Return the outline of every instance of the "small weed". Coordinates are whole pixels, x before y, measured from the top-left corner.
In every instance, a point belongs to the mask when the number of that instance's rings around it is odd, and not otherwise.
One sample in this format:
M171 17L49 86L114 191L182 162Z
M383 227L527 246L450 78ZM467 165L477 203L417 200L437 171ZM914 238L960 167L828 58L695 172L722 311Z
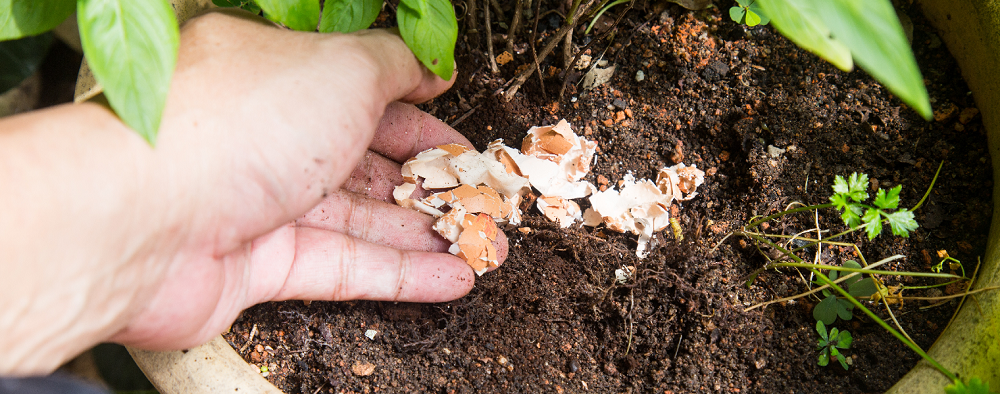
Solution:
M835 322L838 317L845 320L851 319L856 308L916 353L953 383L946 388L947 394L990 394L987 385L973 376L965 384L952 372L940 364L911 339L896 319L889 305L908 298L938 300L970 296L981 291L996 290L1000 287L989 287L969 292L973 278L966 277L962 264L942 250L938 253L942 261L929 272L910 272L878 270L879 266L905 257L898 254L869 264L856 243L835 240L864 229L870 241L881 234L884 223L888 223L894 235L906 237L918 227L913 214L927 199L941 171L942 163L920 201L910 209L898 208L901 185L888 190L879 189L871 205L867 205L869 184L867 175L855 173L847 178L836 176L830 203L792 208L764 217L756 217L735 234L750 238L768 259L769 263L749 275L746 284L750 287L762 271L778 268L807 269L815 279L812 283L821 286L802 293L758 304L745 309L749 311L758 307L791 300L821 292L823 298L813 311L820 339L817 345L819 366L827 366L831 358L838 360L846 370L850 364L842 352L850 347L853 337L847 332L832 328L827 332L827 325ZM841 218L850 229L830 236L821 236L828 231L817 227L802 233L816 232L816 238L804 237L800 234L790 235L765 233L763 223L793 214L807 212L815 214L825 208L834 208L841 212ZM860 262L850 260L839 266L807 262L797 254L817 245L852 247ZM965 292L945 297L903 297L900 293L904 290L947 286L959 282L969 282ZM889 275L943 279L948 282L917 286L898 286L886 287L876 275ZM871 311L858 299L868 299L882 304L896 328ZM961 275L942 273L946 261L952 270L960 271ZM820 248L816 247L815 261L819 261ZM762 248L775 253L764 253Z
M817 351L819 351L818 362L818 366L827 366L831 358L835 358L845 370L848 370L850 365L842 351L849 349L853 340L849 331L840 331L836 328L831 328L828 334L825 324L821 321L817 321L816 329L819 334L820 338L817 344Z
M759 25L767 25L771 19L767 16L766 16L756 0L737 0L739 6L734 6L730 8L730 16L733 21L751 27Z
M843 320L851 320L854 307L849 301L839 298L828 289L824 289L822 292L824 299L813 308L813 315L816 320L829 325L834 323L838 317ZM846 285L850 295L857 298L868 298L878 292L879 288L874 279L870 277L862 279L859 275L847 279L840 285ZM842 266L857 269L862 269L861 265L853 260L849 260ZM830 279L836 281L839 275L837 271L831 271L828 275ZM813 283L819 286L824 285L819 281L814 279Z
M867 191L869 184L867 174L854 173L846 180L841 176L836 176L833 188L835 194L830 197L830 201L834 204L835 208L841 211L841 219L852 229L856 229L864 223L869 240L873 239L881 233L883 228L882 222L884 218L888 223L894 235L908 238L909 232L918 228L913 212L905 208L897 210L899 203L899 194L903 185L899 185L889 190L879 189L873 202L874 206L868 205L863 202L869 198Z

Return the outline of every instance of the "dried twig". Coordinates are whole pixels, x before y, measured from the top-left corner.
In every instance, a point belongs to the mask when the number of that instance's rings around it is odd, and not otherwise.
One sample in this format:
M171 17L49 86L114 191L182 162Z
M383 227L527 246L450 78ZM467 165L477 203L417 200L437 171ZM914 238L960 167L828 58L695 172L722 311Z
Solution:
M486 29L487 39L487 45L489 61L491 72L495 74L499 72L496 62L494 53L493 44L491 25L490 11L490 7L488 5L484 7L484 13Z
M540 69L527 67L510 81L514 83L503 94L505 101L510 101L526 80L537 70L541 74ZM538 63L539 59L543 59L549 55L555 47L563 38L571 30L575 27L575 24L571 25L566 25L562 27L536 57L536 66Z
M247 348L252 342L257 332L257 324L254 324L250 332L248 339L244 345L240 348L239 353L244 353Z
M496 12L496 18L498 22L498 23L505 24L506 26L506 22L504 18L504 14L502 9L497 0L489 0L493 7Z
M476 35L479 33L477 24L476 13L477 10L476 3L477 0L467 0L467 33L470 34Z
M576 0L571 11L566 19L566 24L560 28L542 50L536 57L536 63L541 60L545 59L564 38L570 32L575 28L579 21L579 15L585 14L587 10L597 0L592 0L585 4L581 4L582 0ZM541 76L541 69L536 66L536 68L526 68L516 76L505 84L505 87L511 85L503 94L505 101L510 101L526 80L537 70Z
M634 0L633 0L622 13L619 14L614 23L608 30L599 37L590 41L586 46L577 53L567 67L566 66L560 76L562 83L557 101L561 101L564 95L568 80L568 74L572 67L578 62L580 57L595 43L606 39L611 33L615 32L617 27L627 12L631 10L634 3ZM641 26L647 24L651 19L640 25Z
M463 121L478 109L481 105L481 104L471 109L459 118L454 122L449 125L450 127L454 128L460 123Z
M524 0L517 0L515 7L515 13L512 20L511 24L509 27L507 35L507 46L506 48L509 53L513 54L515 53L514 46L514 42L517 31L520 26L522 17L522 10L524 6ZM530 6L530 3L527 5Z
M540 17L540 8L541 0L537 0L536 3L534 24L530 41L530 45L534 64L538 73L541 92L543 96L543 100L547 101L547 96L544 85L544 78L541 71L535 46L535 43L537 31L538 21Z

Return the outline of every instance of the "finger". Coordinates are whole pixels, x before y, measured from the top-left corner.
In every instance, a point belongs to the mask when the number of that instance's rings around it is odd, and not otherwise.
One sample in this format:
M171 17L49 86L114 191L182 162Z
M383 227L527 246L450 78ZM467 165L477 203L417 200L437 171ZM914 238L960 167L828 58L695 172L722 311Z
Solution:
M399 249L435 252L445 252L451 244L432 229L434 218L422 213L385 202L367 198L358 194L341 190L331 194L314 208L296 221L297 226L340 232L369 242Z
M393 189L404 182L400 171L400 164L372 151L368 151L341 188L348 191L366 196L370 198L394 204Z
M292 299L337 301L358 299L415 302L443 302L462 297L470 291L475 281L475 275L470 267L462 260L449 254L409 251L403 251L371 243L339 233L320 229L299 227L296 232L294 262L283 285L272 300L285 300ZM261 245L261 250L266 249L267 245Z
M369 56L373 57L379 75L380 87L385 103L400 100L412 103L424 102L446 91L454 82L456 78L453 74L449 80L445 80L439 77L422 65L398 34L389 30L379 29L370 29L352 33L355 37L359 38L362 46L367 49Z
M297 226L327 230L342 233L372 243L398 249L435 252L446 252L451 244L431 228L435 219L431 216L389 203L367 198L359 194L343 191L338 191L325 198L318 206L296 221ZM497 253L498 264L504 262L510 250L504 233L500 230L494 243Z
M395 204L393 193L395 187L403 183L403 179L400 171L401 165L374 152L368 150L364 157L341 188L344 190L366 196L370 198ZM411 198L419 199L429 196L433 192L423 189L419 184L415 191L411 194Z
M427 149L440 145L454 143L475 149L471 142L462 135L443 122L412 105L396 102L388 105L380 123L377 128L369 149L379 153L388 158L401 163Z

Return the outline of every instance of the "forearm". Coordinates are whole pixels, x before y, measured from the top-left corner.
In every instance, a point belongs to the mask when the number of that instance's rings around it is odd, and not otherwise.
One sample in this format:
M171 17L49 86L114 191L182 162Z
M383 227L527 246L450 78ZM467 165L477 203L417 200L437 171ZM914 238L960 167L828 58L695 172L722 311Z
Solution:
M159 269L153 261L137 257L163 246L152 243L158 230L163 232L165 220L153 206L158 188L151 170L152 148L117 120L107 109L95 104L62 106L0 121L0 206L6 207L0 218L0 248L3 252L0 280L0 347L4 350L0 362L0 374L30 374L51 371L67 358L108 337L124 325L144 287L151 286L149 271ZM128 264L135 261L148 262L144 265Z

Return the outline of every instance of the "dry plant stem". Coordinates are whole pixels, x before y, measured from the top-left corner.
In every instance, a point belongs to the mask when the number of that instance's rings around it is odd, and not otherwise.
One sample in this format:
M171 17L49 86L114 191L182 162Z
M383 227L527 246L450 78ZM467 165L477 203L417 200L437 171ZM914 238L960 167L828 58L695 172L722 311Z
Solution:
M613 32L614 32L621 21L626 12L630 10L632 6L631 2L624 12L620 14L613 25L603 34L598 38L592 40L574 56L567 67L565 67L560 76L562 83L559 94L558 99L560 102L564 96L568 81L568 74L572 67L578 62L580 57L595 43L603 40L609 36Z
M545 59L566 35L575 28L579 19L577 15L582 12L586 12L589 3L581 8L580 4L582 0L575 0L570 12L566 19L566 24L556 32L553 38L549 41L536 58L536 63L541 60ZM504 100L509 102L527 79L537 70L541 78L541 73L536 64L536 69L527 68L506 84L511 86L503 94ZM537 17L536 19L536 31L537 29Z
M896 327L900 332L903 335L918 348L923 349L919 347L916 343L901 326L891 309L885 297L881 297L881 301L886 311L889 315L893 322Z
M479 32L478 29L476 16L477 6L476 0L467 0L467 33L469 34L478 35ZM474 40L474 42L479 42L477 41Z
M744 313L757 308L777 303L784 302L808 296L828 288L828 285L824 285L800 294L795 295L760 303L744 309ZM902 255L896 255L864 267L867 269L875 268L903 257ZM834 283L840 283L859 274L853 273L837 279Z
M509 102L523 84L538 68L534 68L528 67L511 80L512 84L503 94L504 100ZM549 41L536 58L536 64L549 55L562 38L566 34L576 26L574 25L564 25L555 35L555 37ZM540 75L541 76L540 70L538 70Z
M541 72L535 45L538 23L540 16L540 8L541 0L535 0L536 5L534 14L535 16L530 43L531 51L534 65L538 74L541 92L544 100L547 101L547 95L544 84L544 78L542 72Z
M764 222L777 218L790 214L800 212L812 210L817 210L827 208L834 207L834 204L830 203L807 206L802 207L784 211L762 218L748 224L745 228L752 228L757 226Z
M822 269L836 271L854 272L864 274L890 275L901 276L925 277L955 279L968 279L963 277L951 274L936 273L897 271L873 270L862 268L854 268L839 266L820 265L809 263L774 263L766 265L762 270L772 268L791 267L817 269ZM897 256L904 257L901 255L895 255Z
M498 22L499 23L506 24L506 22L504 18L504 13L497 0L489 0L491 4L496 12L496 18Z
M970 294L969 290L974 283L977 277L979 269L981 266L981 258L977 258L977 265L972 276L972 278L967 285L965 291L961 300L952 317L949 322L946 326L944 332L948 329L957 316L959 311L963 305L966 299L966 295Z
M487 39L487 45L489 61L491 72L495 74L499 72L496 62L494 53L490 14L490 8L488 5L484 7L484 14L486 31Z
M572 42L573 34L572 30L566 34L564 38L563 49L563 65L564 69L569 69L572 64L571 61L573 58L573 46Z
M973 295L987 291L1000 289L1000 286L992 286L974 290L966 291L962 293L943 296L931 297L909 296L888 296L884 298L891 299L907 300L926 301L944 301L962 297L963 299L968 296Z
M515 7L515 12L507 34L507 51L513 55L515 53L514 46L514 40L522 20L522 10L524 6L524 0L517 0ZM528 5L530 8L530 3Z
M857 308L861 310L882 327L921 356L925 360L947 377L953 381L959 380L953 373L945 368L913 342L909 340L890 326L841 287L833 283L828 277L818 270L813 269L815 275L824 283L829 285Z

